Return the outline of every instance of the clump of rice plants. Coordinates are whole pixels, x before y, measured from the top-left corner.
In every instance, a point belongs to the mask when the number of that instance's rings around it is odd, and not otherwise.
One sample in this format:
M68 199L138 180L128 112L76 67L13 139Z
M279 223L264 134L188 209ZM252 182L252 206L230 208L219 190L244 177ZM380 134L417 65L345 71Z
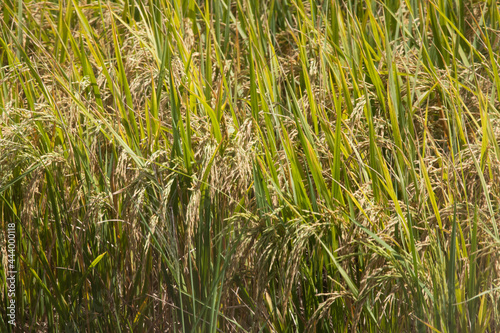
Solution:
M200 0L26 1L6 0L0 4L0 242L1 252L0 331L7 332L495 332L500 330L500 6L496 1L256 0ZM7 306L15 299L15 327ZM7 247L15 233L15 255ZM15 293L10 290L12 270L15 274Z

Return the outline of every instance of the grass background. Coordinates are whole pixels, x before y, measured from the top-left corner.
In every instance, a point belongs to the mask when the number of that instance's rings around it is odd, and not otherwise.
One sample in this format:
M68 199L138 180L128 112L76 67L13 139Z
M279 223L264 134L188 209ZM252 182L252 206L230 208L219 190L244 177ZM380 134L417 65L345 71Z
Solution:
M0 6L0 202L2 277L0 331L12 332L6 313L7 222L17 224L17 331L84 332L491 332L500 332L500 150L499 3L494 0L365 1L319 0L189 0L43 1L4 0Z

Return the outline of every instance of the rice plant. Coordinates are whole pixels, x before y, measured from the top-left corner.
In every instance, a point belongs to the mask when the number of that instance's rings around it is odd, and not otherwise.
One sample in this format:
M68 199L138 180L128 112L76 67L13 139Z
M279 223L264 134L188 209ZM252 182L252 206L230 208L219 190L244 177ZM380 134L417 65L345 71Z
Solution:
M363 0L84 0L4 0L0 5L0 190L1 251L0 332L500 332L500 4L494 0Z

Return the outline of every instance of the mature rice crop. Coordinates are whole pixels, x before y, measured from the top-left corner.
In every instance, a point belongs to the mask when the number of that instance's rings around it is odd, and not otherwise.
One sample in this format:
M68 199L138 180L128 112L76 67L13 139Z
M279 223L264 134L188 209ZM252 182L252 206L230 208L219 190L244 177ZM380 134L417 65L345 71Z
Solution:
M500 3L495 0L203 0L23 1L5 0L0 4L0 188L1 253L0 332L500 332ZM15 311L7 308L15 300Z

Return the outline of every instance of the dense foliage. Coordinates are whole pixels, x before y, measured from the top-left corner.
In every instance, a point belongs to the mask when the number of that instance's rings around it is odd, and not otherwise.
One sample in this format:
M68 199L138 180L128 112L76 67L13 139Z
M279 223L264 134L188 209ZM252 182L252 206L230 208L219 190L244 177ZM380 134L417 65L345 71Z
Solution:
M0 189L1 253L0 332L13 331L7 316L7 224L16 223L16 321L18 331L81 332L258 332L500 332L500 55L500 4L495 0L384 0L192 0L38 1L4 0L0 5Z

